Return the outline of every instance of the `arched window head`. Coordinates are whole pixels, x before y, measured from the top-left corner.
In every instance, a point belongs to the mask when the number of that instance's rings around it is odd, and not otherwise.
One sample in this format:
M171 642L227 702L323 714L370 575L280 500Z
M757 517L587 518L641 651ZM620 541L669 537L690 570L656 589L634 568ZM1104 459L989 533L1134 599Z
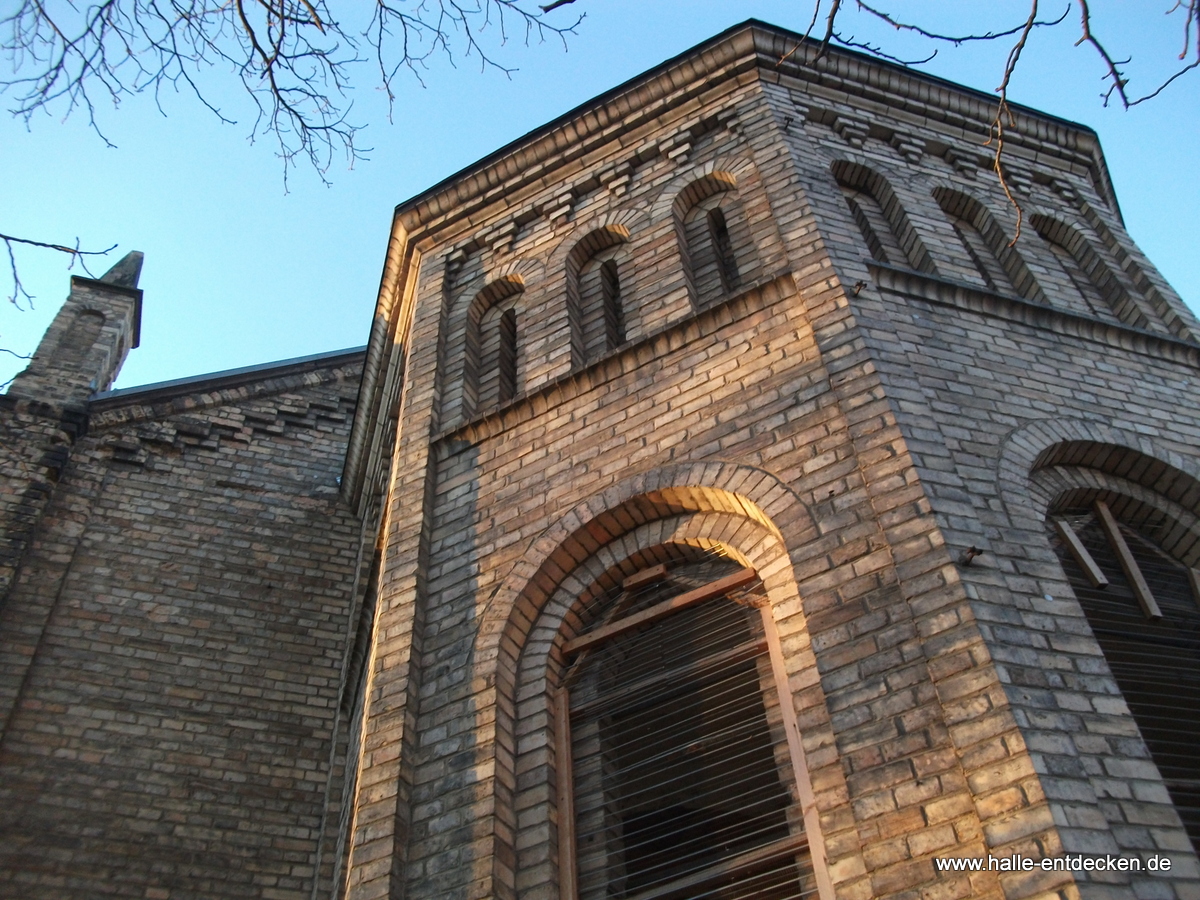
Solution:
M579 366L594 362L626 342L626 308L630 298L631 270L628 251L629 231L624 226L610 224L587 234L573 247L566 260L568 314L571 325L572 356L574 365Z
M791 710L780 704L780 675L773 666L769 646L774 637L762 585L754 571L716 553L652 565L625 579L621 586L589 601L579 614L584 627L565 646L566 665L556 699L562 896L587 900L640 897L798 898L817 894L785 725Z
M1165 552L1153 539L1156 534L1180 535L1181 529L1172 523L1134 515L1142 521L1128 521L1122 497L1060 509L1047 520L1051 541L1121 692L1149 750L1194 848L1200 853L1200 705L1200 575Z
M1018 293L999 256L999 247L1005 243L1004 237L977 201L963 194L938 188L934 194L959 242L963 256L956 263L955 273L965 280L994 292L1012 295Z
M1009 293L1013 292L1011 283L995 255L991 250L979 229L971 222L958 216L948 215L951 226L983 285L991 291Z
M932 273L934 268L926 250L911 227L903 210L890 187L882 177L866 167L844 161L833 163L832 170L851 213L872 257L884 264Z
M848 206L873 258L880 262L891 265L906 265L906 259L897 239L885 217L881 206L872 195L842 185L842 192Z
M1101 318L1116 319L1140 327L1147 327L1147 320L1114 273L1101 259L1095 250L1078 231L1046 216L1036 214L1030 218L1035 229L1043 239L1058 265L1059 273L1058 282L1071 293L1071 299L1086 312Z
M469 416L487 413L512 400L518 392L519 378L519 319L518 310L524 284L518 276L512 276L495 280L477 294L468 311L466 334L466 395L463 399L464 413Z
M686 210L681 221L685 263L688 268L694 293L693 299L697 308L705 308L727 298L746 286L747 272L755 271L757 256L748 223L744 219L740 203L733 190L722 182L710 179L697 184L715 192L701 198Z

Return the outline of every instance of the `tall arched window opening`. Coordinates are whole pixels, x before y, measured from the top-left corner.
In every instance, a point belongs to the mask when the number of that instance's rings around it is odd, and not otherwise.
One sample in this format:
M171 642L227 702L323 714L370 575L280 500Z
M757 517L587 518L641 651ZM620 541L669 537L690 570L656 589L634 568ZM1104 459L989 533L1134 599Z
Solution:
M583 900L614 898L718 897L775 900L816 896L817 890L795 782L792 752L769 647L771 625L762 586L754 572L716 554L671 566L657 565L626 579L622 587L591 602L582 613L586 628L566 644L567 666L556 702L562 897Z
M873 258L888 265L907 266L907 259L883 212L881 205L870 194L842 185L842 193Z
M1095 315L1100 315L1107 309L1103 297L1097 288L1085 274L1072 254L1056 242L1047 238L1046 243L1059 264L1060 268L1086 307Z
M949 222L984 286L995 292L1013 293L1013 288L1010 280L979 230L975 225L965 219L948 214Z
M1164 552L1142 529L1118 520L1104 502L1089 507L1066 508L1047 520L1052 542L1122 694L1136 722L1195 849L1200 850L1200 700L1200 575Z
M628 229L624 225L612 223L588 232L572 246L566 258L566 300L570 331L572 366L579 367L593 363L627 342L627 313L634 287Z
M1072 289L1083 309L1100 318L1121 321L1140 327L1152 327L1146 317L1115 274L1082 235L1071 226L1036 213L1030 220L1055 258L1062 276L1058 280Z
M686 244L686 261L689 268L696 306L701 309L716 304L745 286L746 270L752 270L755 264L755 251L749 227L742 217L739 203L731 190L725 189L696 202L684 216L682 222L683 238Z
M1007 237L983 205L973 198L960 192L940 187L934 190L933 195L945 214L962 250L961 256L953 260L946 272L994 292L1021 296L1041 302L1045 299L1028 269L1012 247Z

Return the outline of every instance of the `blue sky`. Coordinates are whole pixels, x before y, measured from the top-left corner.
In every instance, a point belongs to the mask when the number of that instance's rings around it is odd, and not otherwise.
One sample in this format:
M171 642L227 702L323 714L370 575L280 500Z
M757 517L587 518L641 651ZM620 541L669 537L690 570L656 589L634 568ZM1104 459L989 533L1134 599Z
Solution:
M118 109L100 107L98 118L117 149L107 148L82 118L36 117L29 129L19 119L0 118L0 231L48 241L81 241L86 248L119 244L111 260L134 248L147 254L141 284L145 294L141 348L133 351L117 383L124 387L360 345L367 337L393 209L400 202L574 106L751 16L803 32L813 11L808 1L770 2L579 0L554 15L587 14L567 50L554 43L527 47L512 39L499 54L515 73L481 72L477 61L433 62L422 86L403 79L390 125L382 95L367 81L356 87L354 119L370 122L362 143L374 150L352 168L334 162L328 187L304 167L292 173L285 192L281 165L268 142L248 143L248 109L216 71L207 77L221 106L242 122L224 126L188 95L163 97L164 118L149 96L125 100ZM1179 82L1151 103L1126 111L1101 105L1103 66L1087 47L1076 48L1077 10L1071 9L1068 27L1034 34L1009 93L1012 100L1089 125L1099 133L1130 233L1194 310L1200 303L1200 273L1194 217L1200 206L1200 180L1195 176L1200 136L1200 71ZM1177 18L1164 17L1170 0L1144 0L1138 3L1093 2L1095 28L1117 58L1132 55L1133 91L1167 70L1182 47ZM30 352L66 294L70 272L59 255L25 249L19 256L22 278L36 298L34 310L0 309L0 346ZM959 0L895 1L888 11L914 10L921 19L946 28L994 27L1023 20L1028 2L962 4ZM998 84L1008 45L944 48L924 70L989 92ZM848 3L843 29L903 53L925 55L903 36L865 19ZM25 364L0 359L0 382ZM999 9L982 23L978 12ZM111 262L92 265L97 275Z

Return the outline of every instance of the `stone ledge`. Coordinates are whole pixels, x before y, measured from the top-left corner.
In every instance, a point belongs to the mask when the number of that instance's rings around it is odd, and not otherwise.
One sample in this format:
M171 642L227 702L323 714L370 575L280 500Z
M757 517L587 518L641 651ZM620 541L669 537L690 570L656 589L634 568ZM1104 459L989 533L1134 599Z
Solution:
M768 277L738 294L710 308L696 312L641 339L624 345L597 362L562 376L528 393L522 394L504 406L436 435L431 442L439 460L448 458L463 449L462 444L475 444L534 417L637 368L648 354L655 357L710 334L718 329L762 308L799 293L790 270ZM673 347L672 343L690 329L695 331Z
M1117 348L1200 369L1200 346L1175 338L1157 334L1128 326L1109 323L1026 300L981 289L958 282L872 261L865 261L880 290L931 302L940 306L973 312L1022 324L1065 336L1081 338Z

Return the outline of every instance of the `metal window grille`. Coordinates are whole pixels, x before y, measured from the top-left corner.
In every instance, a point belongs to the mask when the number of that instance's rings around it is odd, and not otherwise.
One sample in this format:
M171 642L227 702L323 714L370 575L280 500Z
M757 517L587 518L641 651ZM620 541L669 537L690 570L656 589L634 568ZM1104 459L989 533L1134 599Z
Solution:
M762 585L753 572L718 557L675 566L664 579L640 589L614 592L591 604L584 617L592 624L566 647L575 651L559 700L562 752L569 750L574 789L569 812L574 852L564 876L564 897L649 899L690 898L787 900L817 895L765 630Z
M1119 561L1118 555L1093 512L1077 512L1059 517L1073 532L1109 584L1097 588L1060 533L1052 531L1052 538L1065 570L1126 702L1135 719L1194 847L1200 852L1200 719L1200 608L1188 569L1158 548L1151 540L1122 522L1117 526L1162 616L1155 619L1147 615Z

